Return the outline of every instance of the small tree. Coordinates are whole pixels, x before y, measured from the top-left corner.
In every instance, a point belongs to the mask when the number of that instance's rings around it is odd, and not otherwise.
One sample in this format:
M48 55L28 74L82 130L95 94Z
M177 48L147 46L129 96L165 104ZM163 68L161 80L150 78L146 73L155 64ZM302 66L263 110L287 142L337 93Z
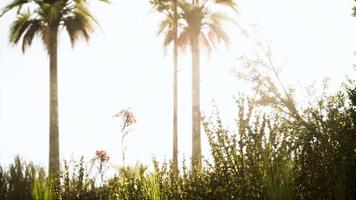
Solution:
M122 110L118 113L113 116L114 117L121 118L121 134L122 132L121 139L122 153L123 167L125 163L125 158L126 149L127 149L125 145L124 144L126 136L133 130L132 125L136 123L136 119L132 111L128 108Z

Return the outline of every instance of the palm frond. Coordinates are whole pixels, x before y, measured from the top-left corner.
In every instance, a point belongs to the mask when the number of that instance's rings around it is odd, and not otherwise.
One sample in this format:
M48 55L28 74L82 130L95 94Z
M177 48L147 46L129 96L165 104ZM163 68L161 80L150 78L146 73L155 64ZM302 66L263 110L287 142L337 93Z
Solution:
M165 32L169 30L173 29L174 23L173 25L173 21L169 16L165 16L167 17L162 21L161 22L159 26L159 31L158 29L157 35L160 35Z
M209 16L209 21L212 21L209 23L218 24L229 23L234 25L237 26L238 26L238 25L237 21L233 19L233 18L229 16L224 13L220 12L212 12Z
M173 29L170 29L170 30L166 32L164 39L164 46L167 46L173 41L174 37L174 33Z
M208 34L210 41L214 43L215 46L215 43L219 43L223 42L226 46L227 47L229 47L230 41L230 39L228 35L225 31L220 25L216 24L210 24L209 28L209 32Z
M20 13L17 18L12 24L10 28L10 31L9 42L14 44L18 44L22 37L22 50L24 54L26 50L32 43L32 41L36 34L40 33L43 28L43 25L41 21L37 19L32 19L31 17L32 15L28 12L24 12L26 13Z
M96 17L92 14L91 13L89 9L86 4L87 3L77 3L74 11L76 13L78 13L83 16L87 16L85 17L91 20L91 21L97 25L99 25L99 23L97 21ZM102 1L104 0L100 0Z
M238 26L236 21L225 14L220 12L212 12L214 13L210 13L209 18L206 23L207 27L208 25L208 30L209 30L207 35L209 39L209 40L213 46L217 46L215 45L222 42L227 46L225 47L229 47L230 41L230 39L223 27L224 23L228 22L236 26Z
M15 21L11 24L10 29L10 35L9 39L10 43L17 44L24 33L31 23L31 14L28 12L24 12L26 13L20 13Z
M171 10L172 10L172 5L173 7L172 0L150 0L150 4L152 5L153 9L159 12L165 12Z
M92 23L93 22L90 17L84 13L79 11L74 11L73 16L67 17L64 21L64 27L65 27L70 38L71 43L73 48L78 39L82 37L83 38L87 41L90 39L90 34L94 31Z
M179 48L183 51L185 51L186 47L190 44L190 38L191 36L188 28L184 28L186 29L183 29L181 33L179 35L177 39L177 44Z
M22 6L30 2L32 2L32 0L13 0L12 2L8 4L2 9L0 13L0 17L2 17L4 14L13 9L17 9L17 12L20 13L21 11Z
M236 13L238 13L237 4L236 5L235 0L214 0L214 3L218 5L226 6L230 8Z
M32 43L32 41L36 34L39 34L43 28L43 26L40 20L32 20L26 31L26 32L23 37L22 42L22 50L24 54L26 50Z
M111 1L109 0L98 0L101 2L107 3L111 3Z

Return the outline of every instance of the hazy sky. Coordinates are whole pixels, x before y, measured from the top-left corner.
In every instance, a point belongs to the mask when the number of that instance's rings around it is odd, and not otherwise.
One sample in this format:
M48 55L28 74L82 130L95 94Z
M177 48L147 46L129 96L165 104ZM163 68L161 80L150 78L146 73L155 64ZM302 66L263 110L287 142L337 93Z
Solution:
M112 118L113 114L128 106L136 113L137 121L134 132L127 137L127 163L143 162L150 163L153 155L160 160L171 157L172 129L172 64L170 51L165 58L161 39L156 37L159 19L156 14L150 14L149 0L123 1L113 0L111 5L92 4L92 9L101 24L88 44L81 42L73 50L64 31L60 36L59 53L59 104L60 150L62 160L83 155L88 159L92 157L97 149L106 149L112 158L112 163L121 164L120 128L118 119ZM281 76L286 83L302 87L321 81L325 77L329 77L336 88L347 74L355 79L355 73L351 67L355 63L356 19L351 16L352 0L238 0L240 15L235 19L250 30L254 29L252 36L271 45L276 62L282 70ZM8 44L8 30L10 22L14 19L15 13L10 13L0 20L0 164L8 164L18 154L39 164L47 165L48 155L49 74L48 67L48 59L40 40L36 40L24 56L19 48ZM229 28L233 44L229 50L222 48L209 59L202 54L202 109L206 111L211 108L213 99L222 111L223 115L230 119L234 116L232 96L240 90L235 77L230 72L236 63L235 58L247 53L254 52L254 46L249 39L241 35L238 29ZM191 76L190 55L180 58L179 73L179 141L180 157L184 154L189 157L191 149ZM0 1L1 6L10 1ZM208 147L204 145L205 152Z

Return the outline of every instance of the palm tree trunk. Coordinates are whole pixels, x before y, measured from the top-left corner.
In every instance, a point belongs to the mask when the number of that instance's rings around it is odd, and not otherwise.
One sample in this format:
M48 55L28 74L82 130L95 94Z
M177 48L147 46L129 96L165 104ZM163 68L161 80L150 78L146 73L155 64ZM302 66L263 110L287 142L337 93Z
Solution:
M197 35L193 35L191 38L192 58L192 164L193 170L198 169L201 167L201 124L200 101L200 57L199 44Z
M50 113L49 144L49 173L50 177L55 178L59 178L60 163L59 162L59 138L58 115L58 92L57 69L57 42L58 26L50 26L49 31L49 50L48 48L49 53L50 67L49 72L50 70Z
M173 88L174 86L173 93L173 166L176 172L178 172L178 134L177 115L177 77L178 59L177 38L177 31L178 33L177 26L178 21L177 6L177 0L173 0L174 2L174 47L173 52L174 72Z

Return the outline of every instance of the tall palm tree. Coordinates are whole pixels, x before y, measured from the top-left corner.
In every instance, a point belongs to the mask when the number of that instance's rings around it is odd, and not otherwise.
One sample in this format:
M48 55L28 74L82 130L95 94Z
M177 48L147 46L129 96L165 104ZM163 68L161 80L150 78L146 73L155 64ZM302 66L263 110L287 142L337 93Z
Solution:
M192 64L192 165L193 169L201 167L201 125L200 102L200 47L206 48L209 51L215 48L218 43L223 43L227 46L230 42L228 35L223 27L224 22L229 22L235 24L234 20L221 12L214 11L212 8L218 5L226 6L236 11L236 5L234 0L206 0L202 1L194 0L191 3L186 0L182 0L178 2L178 26L178 30L177 45L184 50L187 46L191 46ZM168 44L174 41L174 29L172 29L172 22L169 16L161 23L160 32L165 33L165 44Z
M88 41L93 30L93 26L96 22L95 18L88 8L88 0L14 0L5 6L0 14L1 17L10 10L17 10L17 17L10 27L10 35L9 42L15 44L22 43L22 50L24 53L31 44L35 36L41 37L49 56L50 86L50 118L49 122L50 126L49 131L49 175L54 178L58 178L60 168L59 153L59 139L58 116L58 92L57 69L57 48L58 36L61 29L66 29L73 47L76 42L79 38L83 38ZM104 2L109 2L106 0L100 0Z
M177 77L178 69L178 47L177 43L178 29L178 0L152 0L151 3L155 9L159 12L164 12L167 18L162 21L160 27L159 34L165 33L169 35L169 38L172 38L173 42L173 149L172 153L173 161L173 166L176 172L178 171L178 128L177 121L178 123L177 110L177 89L178 75ZM169 45L170 41L167 44L167 39L165 39L164 46L166 47ZM170 26L166 33L165 30L166 26Z
M173 46L174 44L173 53L174 67L173 71L174 75L173 86L174 87L173 94L173 160L174 168L177 173L178 170L178 122L178 118L177 114L178 114L177 106L178 102L177 93L178 92L177 88L178 76L177 77L178 69L178 47L177 43L178 29L178 0L173 0L173 8L174 28L174 33Z

